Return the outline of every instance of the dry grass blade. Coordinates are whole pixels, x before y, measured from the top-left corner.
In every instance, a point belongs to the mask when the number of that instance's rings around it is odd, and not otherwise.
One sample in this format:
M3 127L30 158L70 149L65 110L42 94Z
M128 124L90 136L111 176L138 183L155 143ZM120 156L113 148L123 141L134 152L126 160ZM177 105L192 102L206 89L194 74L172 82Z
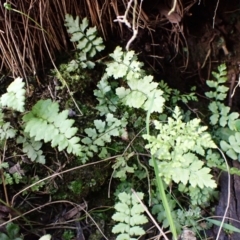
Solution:
M168 238L158 224L152 216L148 209L147 208L143 203L139 197L138 196L136 192L132 189L131 189L133 193L142 206L149 217L159 231L164 238L166 240L168 240Z
M121 15L125 12L127 6L128 0L86 0L82 1L72 0L73 1L64 0L60 1L56 0L49 1L41 0L37 1L33 0L13 0L11 3L14 10L10 11L4 8L3 3L0 7L0 42L0 56L1 62L0 69L0 73L9 72L15 77L19 75L25 77L36 74L52 67L49 55L44 43L42 35L42 29L39 28L40 21L46 33L46 40L52 57L55 61L59 53L67 52L70 46L73 47L69 42L69 38L64 25L65 14L69 13L74 16L78 16L82 19L87 16L91 22L91 25L96 26L98 30L106 40L110 38L111 34L119 37L119 40L124 38L125 33L130 31L121 23L113 23L114 19ZM138 6L137 5L136 14L140 13L139 16L139 27L148 29L148 32L158 24L162 25L163 20L168 18L172 21L179 21L192 5L182 7L182 0L177 0L174 8L176 13L170 16L165 14L165 18L159 18L148 12ZM133 11L131 7L130 12L130 19ZM43 8L42 12L39 11L40 6Z
M74 16L78 15L81 19L86 16L91 19L92 25L97 27L106 40L109 30L113 31L117 27L113 24L114 12L109 0L102 0L98 1L92 0L79 1L75 0L69 1L65 0L61 1L56 0L50 1L38 0L40 1L30 0L21 0L11 2L12 6L14 10L10 11L4 8L2 3L0 7L0 20L0 52L1 60L0 72L8 72L10 71L13 76L18 76L18 75L26 77L32 75L45 68L51 68L45 64L50 64L48 53L45 46L41 31L43 31L37 26L42 21L44 30L47 34L46 35L48 46L53 59L56 59L56 54L67 51L69 47L69 38L64 25L65 14L69 13ZM41 14L39 10L40 4L43 10ZM111 29L108 28L110 24Z

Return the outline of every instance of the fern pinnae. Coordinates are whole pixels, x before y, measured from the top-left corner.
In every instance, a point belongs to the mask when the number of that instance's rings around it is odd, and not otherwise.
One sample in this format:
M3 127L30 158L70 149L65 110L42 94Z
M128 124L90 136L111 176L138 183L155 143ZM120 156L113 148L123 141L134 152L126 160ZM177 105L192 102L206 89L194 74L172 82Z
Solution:
M14 110L21 112L24 112L25 98L25 94L26 90L24 89L25 83L24 83L22 78L18 77L9 85L7 89L7 93L3 94L0 99L1 100L1 104L3 107L5 106L13 109Z
M118 196L119 202L115 204L114 208L115 208L116 212L112 217L112 219L118 222L112 229L113 234L114 233L119 233L116 239L117 240L123 240L130 239L135 240L137 239L133 237L135 236L140 236L146 233L140 225L144 224L148 222L147 218L143 215L144 209L142 205L141 205L136 197L132 192L132 194L124 192L118 194ZM138 197L142 200L144 195L140 192L137 192Z
M61 151L67 148L67 152L76 155L81 155L81 145L79 144L80 138L73 136L77 133L77 128L73 127L72 126L75 121L71 119L67 119L68 115L68 111L66 110L59 113L59 107L58 103L52 102L49 98L48 100L40 100L34 105L32 110L23 117L23 121L25 122L25 127L24 131L30 135L30 137L34 137L36 141L43 140L46 142L51 142L52 147L58 147L59 151Z

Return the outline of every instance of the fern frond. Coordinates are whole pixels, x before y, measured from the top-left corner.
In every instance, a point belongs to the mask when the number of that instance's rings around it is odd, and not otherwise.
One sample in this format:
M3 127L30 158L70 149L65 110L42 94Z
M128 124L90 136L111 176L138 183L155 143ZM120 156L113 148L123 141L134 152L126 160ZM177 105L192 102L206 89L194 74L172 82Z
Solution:
M99 89L94 90L94 95L96 96L99 103L98 104L96 107L97 110L99 110L101 116L105 115L109 113L114 113L116 110L119 103L119 99L114 92L111 87L108 81L108 77L106 73L105 73L97 85L97 88Z
M24 88L25 84L22 80L22 78L18 77L11 83L7 89L7 93L3 94L1 97L1 104L3 107L5 106L13 109L14 110L21 112L24 112L25 97L25 93L26 91Z
M121 136L124 131L127 124L127 120L126 116L124 116L120 119L115 118L112 113L111 115L109 112L106 116L106 120L105 121L98 119L94 120L94 128L87 128L83 131L87 134L87 137L86 137L81 140L84 145L85 143L85 148L84 146L83 150L86 154L88 156L92 157L94 153L99 153L99 157L102 158L106 157L108 153L107 149L105 145L111 142L112 141L112 137L117 137Z
M67 152L76 155L80 155L81 151L81 145L79 144L80 138L73 136L77 133L77 128L72 127L74 120L68 119L68 110L63 111L59 113L59 107L58 103L52 102L49 98L48 100L40 100L33 106L32 110L23 117L23 121L25 122L25 126L24 131L29 134L29 136L34 138L36 142L37 141L44 140L44 142L51 142L52 147L58 146L58 150L61 151L67 148Z
M26 136L19 136L17 139L17 143L23 145L22 150L23 152L27 154L28 158L32 161L34 161L38 163L45 164L45 157L41 149L42 145L42 142L40 141L36 141L32 138L27 137L27 134L24 135Z
M235 112L230 113L230 107L225 105L222 101L226 99L229 88L223 85L227 82L227 75L226 66L227 65L223 64L218 67L218 72L212 72L213 76L215 77L215 81L211 80L207 80L207 84L213 91L206 92L205 95L214 100L209 105L209 109L212 114L210 118L210 123L215 127L216 131L216 135L219 140L222 149L232 160L240 159L240 135L238 125L240 122L239 117L239 113Z
M148 222L147 218L142 214L144 210L142 206L138 201L135 195L124 192L118 194L119 202L115 206L116 213L112 216L112 219L118 222L120 222L114 226L112 230L113 233L121 233L117 236L116 240L125 239L129 239L133 240L138 238L134 238L134 236L140 236L144 234L145 234L145 232L142 227L139 226ZM140 192L139 192L137 194L142 201L144 194Z
M113 168L115 172L114 177L117 178L121 179L121 181L123 181L127 179L127 173L134 173L135 169L134 166L129 166L128 163L129 158L133 155L129 154L128 156L121 156L116 158L116 160L115 164L113 164L112 168Z
M97 52L101 51L105 48L103 44L103 40L101 37L97 37L97 31L96 27L94 27L88 28L89 24L87 18L84 18L81 23L80 25L79 23L79 19L78 15L74 21L74 19L71 15L67 14L65 17L65 25L67 28L68 34L69 32L72 36L70 41L75 42L77 43L77 49L81 51L91 58L95 56ZM84 60L83 58L80 60ZM81 56L84 57L85 55Z
M16 134L16 130L10 125L10 122L5 122L4 119L4 115L0 110L0 139L1 141L4 140L11 138L14 138Z
M163 111L163 107L165 100L163 97L163 91L157 88L159 83L153 82L153 76L147 76L142 69L142 63L138 61L136 54L132 51L127 52L123 52L121 48L117 47L114 52L114 53L109 55L113 58L113 61L107 64L106 72L109 77L114 77L116 79L123 78L127 82L128 88L124 87L120 87L116 88L116 94L124 105L135 108L141 108L147 111L151 108L151 112L157 112L161 113Z
M134 51L123 52L121 47L118 46L110 56L111 58L112 56L113 61L108 63L107 65L106 72L109 77L112 76L116 79L123 78L127 80L131 80L132 78L136 79L140 79L141 77L145 75L143 70L142 69L143 64L142 63L138 61L137 57Z
M156 120L154 122L155 128L160 131L156 137L154 136L146 134L142 137L150 142L146 145L146 149L150 149L151 153L158 161L158 166L160 174L168 184L172 180L177 183L181 182L184 184L188 183L195 187L197 184L200 188L207 187L216 188L216 183L211 178L210 169L203 166L203 162L199 160L198 155L205 156L205 149L216 148L215 144L211 138L210 134L206 132L206 127L200 126L200 119L194 119L186 123L183 122L180 110L177 106L173 114L173 118L168 118L168 122L164 123Z

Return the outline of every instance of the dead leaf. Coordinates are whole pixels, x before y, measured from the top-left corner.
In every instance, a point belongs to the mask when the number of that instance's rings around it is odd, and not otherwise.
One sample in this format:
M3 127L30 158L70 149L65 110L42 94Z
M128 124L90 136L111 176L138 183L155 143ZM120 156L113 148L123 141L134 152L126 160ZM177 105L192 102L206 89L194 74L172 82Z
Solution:
M9 169L9 173L12 174L16 173L16 172L20 174L20 175L24 175L24 172L21 168L19 162L13 166Z

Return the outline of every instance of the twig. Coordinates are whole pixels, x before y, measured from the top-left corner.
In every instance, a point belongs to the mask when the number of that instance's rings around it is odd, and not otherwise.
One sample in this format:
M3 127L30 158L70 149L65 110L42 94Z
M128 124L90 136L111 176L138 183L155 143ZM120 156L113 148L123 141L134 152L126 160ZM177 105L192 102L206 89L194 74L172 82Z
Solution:
M219 0L218 0L216 6L215 11L214 9L213 23L213 29L215 25L215 20L217 11L219 4Z
M7 205L10 206L9 204L8 191L7 193L6 183L3 170L3 167L1 167L0 170L1 176L3 187L5 198ZM0 164L2 164L4 160L5 156L6 146L6 142L8 141L5 141L4 144L3 156L2 160L0 157Z
M101 229L96 222L91 216L81 205L77 204L74 203L66 200L58 200L60 201L49 202L43 205L41 205L22 214L7 221L1 224L0 223L0 227L1 227L7 224L24 216L30 213L43 208L44 207L54 204L61 203L67 203L73 205L73 206L78 208L80 207L82 211L84 211L87 216L91 219L98 229L102 235L106 240L108 240L108 239L104 234Z
M17 196L21 194L21 193L38 184L59 175L79 169L89 166L94 165L108 161L112 160L118 157L123 156L121 155L116 155L97 162L94 162L83 165L77 166L73 168L68 169L60 172L57 172L38 181L24 188L14 195L11 201L11 206L13 206L13 204ZM4 225L5 224L1 225L0 226L0 227Z
M174 0L173 7L172 8L168 13L168 15L171 15L175 10L177 4L177 0Z
M235 93L236 89L239 85L239 80L236 86L234 88L234 85L236 81L236 74L234 70L230 71L232 70L229 71L230 75L230 79L231 83L230 86L230 90L231 96L229 93L228 106L231 107L232 105L232 99Z
M130 0L127 5L127 8L124 14L125 15L117 16L117 19L114 20L114 22L121 22L126 24L126 27L127 25L130 29L131 27L131 25L127 19L127 16L130 9L131 3L132 5L133 0Z
M131 190L144 209L147 214L157 228L165 239L168 240L169 240L163 231L159 226L158 224L152 216L148 209L147 208L143 203L139 197L138 196L136 192L134 191L136 190L131 189Z
M217 148L220 152L225 161L227 169L228 177L228 191L227 204L222 220L221 224L219 228L218 234L217 235L216 240L218 240L225 221L228 210L230 203L230 194L231 182L229 165L228 166L227 160L224 154L221 150L221 149L217 147Z
M136 39L138 33L139 21L140 16L142 7L142 4L143 0L141 0L139 13L138 14L137 21L136 19L136 15L137 9L136 11L137 5L137 0L134 0L133 13L131 14L133 15L132 26L130 23L127 18L131 5L133 1L133 0L130 0L127 5L126 11L125 11L124 15L118 16L116 17L118 18L113 21L116 22L120 22L125 23L126 26L132 29L133 33L132 37L131 37L126 46L126 50L128 51L131 43Z

